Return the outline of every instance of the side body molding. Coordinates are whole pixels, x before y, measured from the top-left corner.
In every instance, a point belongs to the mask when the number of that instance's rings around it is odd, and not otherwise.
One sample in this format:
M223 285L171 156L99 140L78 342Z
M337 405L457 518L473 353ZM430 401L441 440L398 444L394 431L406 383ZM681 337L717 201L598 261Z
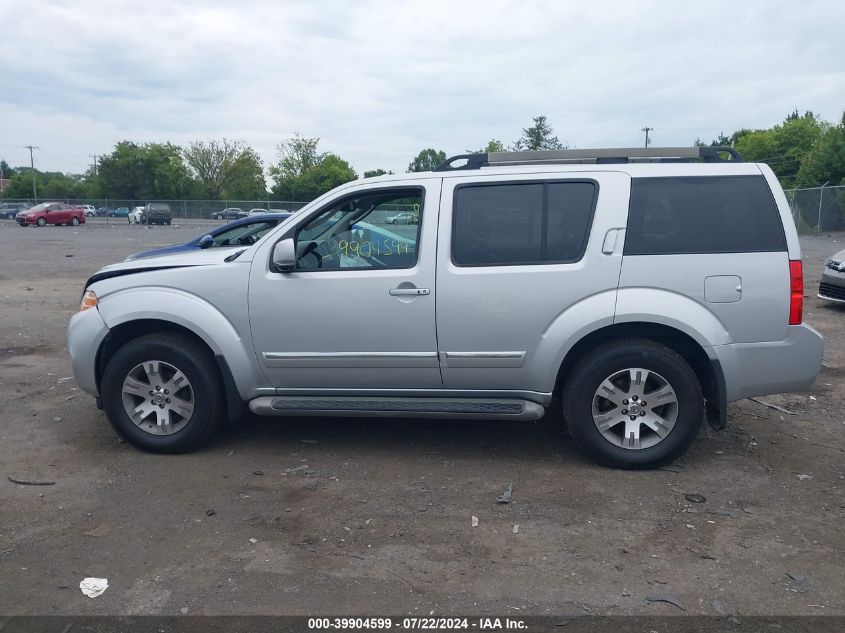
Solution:
M109 330L126 322L148 319L155 319L175 323L193 332L207 344L216 356L224 356L235 379L237 390L244 401L256 396L256 390L269 387L257 363L248 330L242 333L212 304L194 294L169 287L149 286L132 288L107 294L98 305L99 311Z

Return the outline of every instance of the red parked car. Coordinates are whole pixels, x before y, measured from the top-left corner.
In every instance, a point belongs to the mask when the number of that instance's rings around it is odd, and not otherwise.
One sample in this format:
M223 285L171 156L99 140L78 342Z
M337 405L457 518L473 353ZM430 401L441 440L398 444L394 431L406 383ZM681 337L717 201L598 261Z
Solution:
M64 203L58 202L45 202L20 212L16 215L15 219L21 226L36 225L42 227L48 224L61 225L71 225L75 226L85 222L85 210L79 207L74 207Z

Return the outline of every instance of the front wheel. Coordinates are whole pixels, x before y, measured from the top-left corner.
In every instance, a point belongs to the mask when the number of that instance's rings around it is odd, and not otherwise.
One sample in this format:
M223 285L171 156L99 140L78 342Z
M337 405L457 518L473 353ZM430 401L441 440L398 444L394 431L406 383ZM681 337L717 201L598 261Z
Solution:
M45 218L41 217L42 218L38 218L37 223L38 226L41 227L45 227L47 223Z
M218 214L216 217L217 220L223 220L224 218L225 217L221 214Z
M222 380L211 353L197 342L178 334L165 333L144 335L122 346L109 361L103 375L102 390L103 405L109 421L118 433L135 446L146 451L162 453L179 453L193 450L207 441L223 421L226 408Z
M563 391L563 413L572 438L579 447L597 462L608 466L633 469L652 468L673 460L685 451L697 435L703 415L703 395L697 376L686 361L671 348L647 339L617 339L602 344L583 357L569 373Z
M73 217L71 221L71 225L74 226L78 226L80 223L79 218L75 217Z

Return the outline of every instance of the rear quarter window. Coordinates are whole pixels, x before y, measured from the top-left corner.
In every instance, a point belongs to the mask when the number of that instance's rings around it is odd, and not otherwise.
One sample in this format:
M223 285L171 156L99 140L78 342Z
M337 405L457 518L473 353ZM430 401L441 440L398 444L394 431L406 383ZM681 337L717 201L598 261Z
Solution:
M721 253L786 251L786 241L779 213L768 185L762 176L728 176L724 177L682 177L638 178L632 179L629 211L624 250L625 255Z

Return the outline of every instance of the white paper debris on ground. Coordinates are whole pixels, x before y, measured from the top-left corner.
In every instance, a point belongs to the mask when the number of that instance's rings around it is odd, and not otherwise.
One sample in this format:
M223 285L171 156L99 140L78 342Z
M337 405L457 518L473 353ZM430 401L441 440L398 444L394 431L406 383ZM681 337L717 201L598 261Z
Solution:
M108 580L104 578L87 577L81 581L79 587L83 594L90 598L94 598L103 594L108 587Z
M477 527L479 523L478 517L474 516L471 516L471 523L472 527Z
M253 538L250 538L249 541L250 543L255 544L257 543L257 539Z
M519 525L517 524L516 523L513 527L513 534L518 534L519 529Z

